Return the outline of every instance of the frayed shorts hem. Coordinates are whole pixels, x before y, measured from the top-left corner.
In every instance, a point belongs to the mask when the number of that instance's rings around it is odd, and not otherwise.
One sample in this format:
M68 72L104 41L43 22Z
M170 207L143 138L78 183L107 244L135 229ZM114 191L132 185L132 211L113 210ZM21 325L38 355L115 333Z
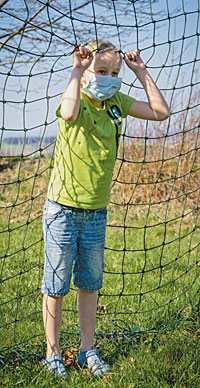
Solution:
M51 291L41 289L41 292L46 295L50 296L59 297L63 297L69 293L70 289L62 293L51 292ZM90 288L79 286L78 284L74 284L74 286L83 291L88 292L95 292L99 291L102 287L103 286L96 288Z
M79 289L86 292L95 292L99 291L102 287L102 285L99 287L92 288L82 287L83 286L76 284L78 283L74 284L76 283L73 284Z
M46 295L56 297L63 297L69 293L69 290L65 292L61 293L58 294L58 293L45 290L41 289L41 292Z

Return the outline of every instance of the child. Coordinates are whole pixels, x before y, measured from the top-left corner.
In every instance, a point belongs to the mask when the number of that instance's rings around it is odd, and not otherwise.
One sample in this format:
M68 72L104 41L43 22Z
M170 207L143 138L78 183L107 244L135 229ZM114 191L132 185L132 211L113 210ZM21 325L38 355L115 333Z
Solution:
M81 335L81 346L78 358L79 366L88 366L94 375L103 375L111 369L101 358L93 343L97 304L97 292L102 286L107 205L109 200L113 169L116 157L122 121L127 115L148 120L165 120L169 115L169 110L165 100L147 71L138 51L132 51L125 53L124 58L126 64L136 75L143 86L149 102L138 101L120 92L121 80L118 76L121 68L122 58L118 50L110 43L99 39L98 43L92 40L85 48L78 45L74 52L72 74L67 88L62 96L61 103L56 113L59 118L59 130L55 150L54 168L50 180L46 203L44 207L43 226L45 245L45 262L42 286L43 297L43 315L47 344L47 350L46 359L42 362L50 371L61 377L67 378L59 346L59 336L61 324L62 303L63 297L69 290L73 264L74 283L78 289L78 307Z

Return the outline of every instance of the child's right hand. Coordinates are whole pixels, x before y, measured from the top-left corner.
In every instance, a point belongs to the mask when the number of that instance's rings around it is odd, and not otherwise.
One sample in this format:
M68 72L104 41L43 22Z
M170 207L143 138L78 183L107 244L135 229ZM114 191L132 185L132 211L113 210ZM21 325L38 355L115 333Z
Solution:
M80 44L78 44L74 52L73 59L73 68L77 68L81 70L83 72L89 67L92 62L93 58L93 55L91 51L85 47L80 46Z

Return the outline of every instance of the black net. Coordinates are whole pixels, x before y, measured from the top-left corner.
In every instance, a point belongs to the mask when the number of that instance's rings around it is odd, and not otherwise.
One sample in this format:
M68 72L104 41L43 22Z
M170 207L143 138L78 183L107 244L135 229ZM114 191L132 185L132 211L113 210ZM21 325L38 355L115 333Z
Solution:
M0 266L1 298L1 324L0 329L2 362L11 349L20 356L40 353L44 345L44 333L42 319L42 297L40 289L44 263L42 228L42 212L53 161L53 152L57 128L55 112L60 100L60 96L67 85L72 64L72 55L77 43L85 44L92 39L106 39L116 45L123 53L131 49L139 49L146 66L170 105L171 115L167 121L160 123L129 118L125 121L114 173L108 215L105 256L104 285L98 296L96 338L122 336L133 338L138 332L170 330L191 315L198 301L199 283L199 235L200 156L199 121L200 117L199 100L199 1L183 1L119 0L61 1L20 0L12 1L4 0L0 2L1 32L1 54L0 71L2 96L1 107L0 223L1 227ZM77 292L72 283L70 293L64 300L61 340L67 345L80 343L80 335L77 310ZM144 91L136 78L124 64L122 70L123 84L122 91L138 99L145 99Z

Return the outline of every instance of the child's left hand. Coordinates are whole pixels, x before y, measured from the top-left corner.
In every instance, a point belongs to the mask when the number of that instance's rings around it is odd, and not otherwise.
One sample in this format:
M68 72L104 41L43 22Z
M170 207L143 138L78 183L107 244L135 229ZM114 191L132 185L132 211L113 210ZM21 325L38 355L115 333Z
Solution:
M146 68L144 63L141 58L138 50L134 50L136 51L130 51L124 54L124 58L126 63L128 67L136 73L142 70L145 70Z

